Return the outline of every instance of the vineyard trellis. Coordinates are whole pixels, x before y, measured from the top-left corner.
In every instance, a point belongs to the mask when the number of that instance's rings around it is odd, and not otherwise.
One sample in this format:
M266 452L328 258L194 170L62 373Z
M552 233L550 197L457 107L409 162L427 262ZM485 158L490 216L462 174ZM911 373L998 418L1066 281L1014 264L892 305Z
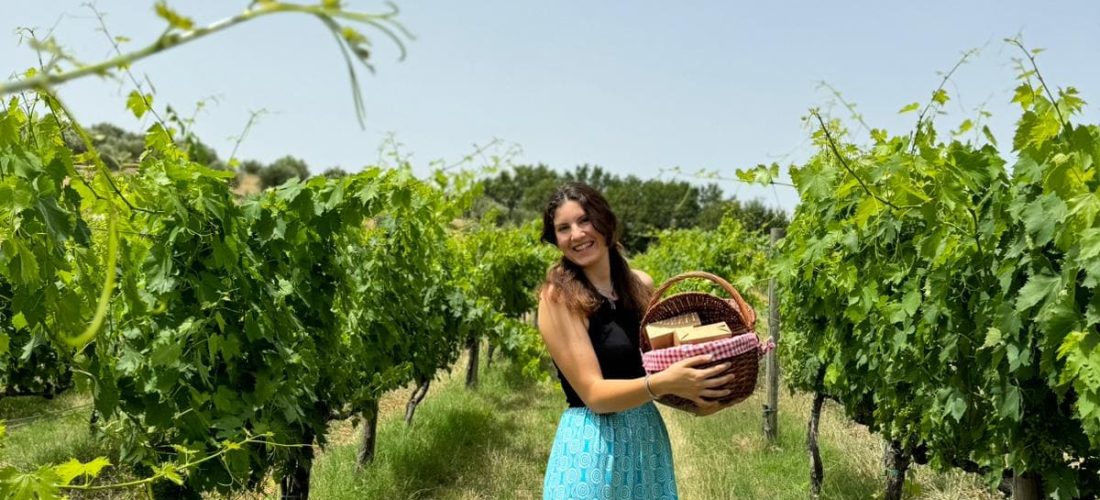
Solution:
M849 416L886 438L887 498L899 498L909 460L982 473L995 485L1010 471L1017 497L1072 498L1100 493L1100 358L1097 350L1100 295L1095 290L1100 272L1096 219L1100 203L1095 172L1100 155L1100 127L1069 122L1085 105L1074 88L1050 89L1035 64L1035 52L1024 50L1014 99L1022 111L1011 146L1017 160L1009 168L987 128L981 142L963 142L958 137L974 125L968 119L947 138L940 138L932 121L922 114L913 133L897 137L873 128L871 147L861 148L842 142L845 132L838 123L811 112L819 154L790 172L801 198L774 269L787 295L782 309L786 326L781 351L792 388L815 393L815 410L824 397L840 402ZM942 86L934 92L926 110L943 106L950 98Z

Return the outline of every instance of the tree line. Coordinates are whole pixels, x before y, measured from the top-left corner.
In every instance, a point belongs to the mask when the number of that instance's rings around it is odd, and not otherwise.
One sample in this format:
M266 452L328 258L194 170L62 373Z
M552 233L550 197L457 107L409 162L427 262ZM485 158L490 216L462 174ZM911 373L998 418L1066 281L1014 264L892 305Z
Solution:
M540 217L545 202L556 187L570 181L584 182L603 192L624 222L624 243L632 253L644 252L661 231L672 229L717 230L725 214L732 214L749 232L764 231L774 227L787 227L788 214L781 209L768 206L758 199L744 201L728 195L715 183L698 185L682 180L642 179L634 175L619 176L599 166L581 165L570 171L558 171L544 164L517 166L484 179L483 197L476 203L472 217L479 218L493 208L501 213L500 225L518 226ZM92 141L111 169L117 170L136 165L146 147L144 134L134 133L110 123L99 123L88 128ZM293 178L304 180L312 176L312 169L306 160L290 155L285 155L269 163L247 158L239 163L236 183L250 175L255 189L262 190L281 185ZM183 134L178 145L195 162L219 170L230 170L228 161L220 158L215 150L192 134ZM322 171L319 175L329 178L345 177L349 173L338 165ZM77 154L86 150L78 137L69 133L66 137L67 145Z

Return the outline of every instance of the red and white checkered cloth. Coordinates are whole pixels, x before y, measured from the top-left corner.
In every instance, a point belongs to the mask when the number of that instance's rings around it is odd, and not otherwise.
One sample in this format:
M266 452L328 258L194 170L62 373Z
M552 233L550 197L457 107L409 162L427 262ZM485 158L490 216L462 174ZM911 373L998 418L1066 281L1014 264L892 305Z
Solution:
M714 354L715 359L729 358L758 348L761 354L775 348L775 344L770 340L765 342L759 340L755 332L751 331L731 338L699 344L688 344L650 351L643 353L643 367L649 373L656 373L683 359L705 354Z

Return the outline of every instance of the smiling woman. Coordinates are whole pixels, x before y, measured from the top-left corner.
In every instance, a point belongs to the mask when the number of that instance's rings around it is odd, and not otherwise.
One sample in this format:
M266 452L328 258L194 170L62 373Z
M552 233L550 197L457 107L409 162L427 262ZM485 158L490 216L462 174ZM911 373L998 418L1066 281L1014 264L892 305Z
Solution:
M677 499L677 490L667 430L652 400L661 395L674 394L695 401L704 411L717 405L703 398L719 398L729 392L714 388L732 379L728 376L717 377L728 365L699 370L693 367L711 360L709 354L680 361L665 371L649 376L643 371L638 335L640 320L653 289L652 279L642 271L631 271L619 239L619 224L603 195L585 184L572 183L562 186L551 196L543 215L543 241L556 246L563 253L560 262L551 268L539 295L539 330L559 372L562 387L568 406L560 420L544 480L544 499L624 498Z

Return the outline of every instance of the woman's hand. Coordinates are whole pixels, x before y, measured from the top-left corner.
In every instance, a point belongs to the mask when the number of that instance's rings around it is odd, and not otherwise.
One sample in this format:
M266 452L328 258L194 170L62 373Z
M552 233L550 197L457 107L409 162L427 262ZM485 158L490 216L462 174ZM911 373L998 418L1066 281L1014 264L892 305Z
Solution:
M664 370L650 377L651 386L655 394L659 396L671 394L693 401L703 412L711 408L711 413L719 407L718 403L704 398L716 399L729 395L731 391L716 388L728 383L734 379L734 374L718 376L730 367L730 363L723 363L712 367L700 369L694 367L713 361L712 355L705 354L678 361Z

